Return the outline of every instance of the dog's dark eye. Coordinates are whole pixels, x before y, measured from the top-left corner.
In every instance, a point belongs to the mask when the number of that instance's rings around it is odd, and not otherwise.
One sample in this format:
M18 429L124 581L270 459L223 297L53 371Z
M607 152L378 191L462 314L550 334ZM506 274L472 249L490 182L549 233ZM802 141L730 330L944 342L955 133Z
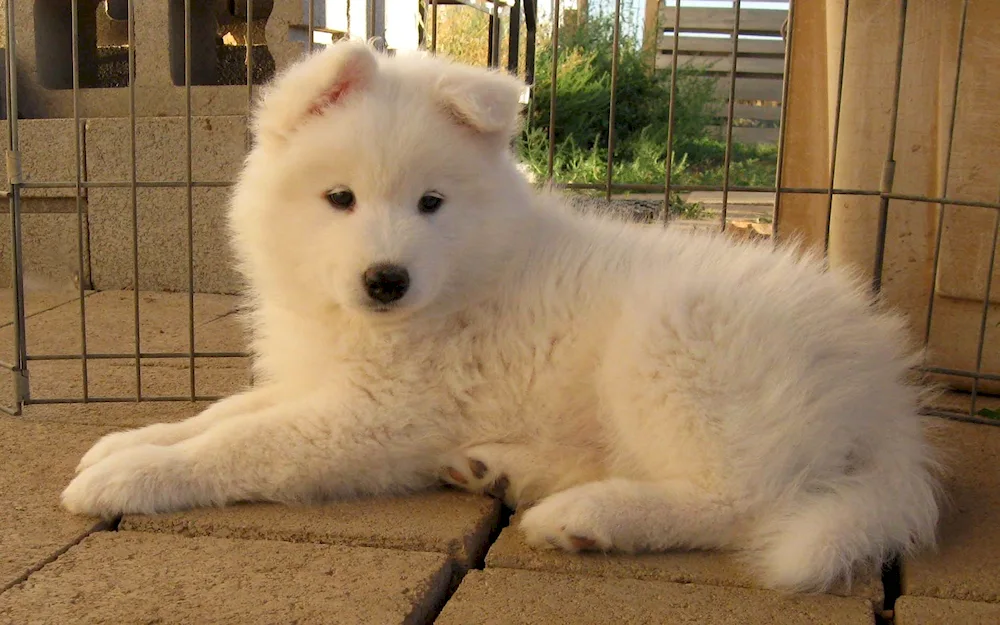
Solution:
M435 193L428 193L421 197L418 203L418 207L421 213L428 214L436 212L442 205L444 201L443 197Z
M326 197L329 202L335 209L349 211L354 207L355 201L355 197L352 191L345 189L340 189L329 192Z

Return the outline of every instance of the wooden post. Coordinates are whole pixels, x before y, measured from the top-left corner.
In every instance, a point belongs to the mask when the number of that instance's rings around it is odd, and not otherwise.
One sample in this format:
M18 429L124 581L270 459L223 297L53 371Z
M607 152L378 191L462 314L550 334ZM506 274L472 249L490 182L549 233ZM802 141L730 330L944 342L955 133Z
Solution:
M645 7L643 27L643 52L651 68L655 68L656 57L658 53L657 48L660 30L659 27L659 11L662 0L645 0Z

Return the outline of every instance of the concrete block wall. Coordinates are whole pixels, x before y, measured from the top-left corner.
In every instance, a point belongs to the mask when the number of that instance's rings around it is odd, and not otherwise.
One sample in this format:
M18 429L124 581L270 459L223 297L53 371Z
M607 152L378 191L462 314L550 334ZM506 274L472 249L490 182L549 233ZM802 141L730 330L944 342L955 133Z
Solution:
M79 204L76 195L77 157L73 104L72 77L69 3L37 3L33 0L0 0L0 18L13 4L18 74L19 140L24 180L70 186L22 190L22 239L26 287L72 288L80 284L99 290L133 288L132 193L128 187L82 189ZM186 153L185 94L182 63L171 72L171 53L183 52L182 0L134 2L136 149L137 181L180 184L172 188L138 188L136 194L139 252L139 287L143 290L183 291L188 289L188 201L185 187ZM194 182L233 182L245 155L248 100L246 83L240 84L196 84L192 88L192 169ZM80 119L80 175L84 181L124 183L131 181L129 91L124 85L80 88L77 113ZM195 187L192 192L195 289L201 292L235 293L239 288L225 237L224 216L230 190L225 187ZM256 64L261 52L273 59L273 71L289 64L306 50L303 37L297 35L304 11L301 0L255 1L255 19L250 36ZM94 81L95 49L86 48L98 38L105 44L127 45L126 22L113 22L96 0L80 0L80 80ZM215 35L231 23L230 39L246 44L245 10L245 3L235 11L226 0L191 2L195 16L191 31L211 30L211 50L202 50L192 42L194 59L215 54ZM0 288L12 285L10 217L0 217ZM225 79L203 69L209 65L201 61L193 65L194 83ZM7 124L0 122L0 139L7 143ZM0 201L0 211L8 213L8 203ZM255 70L255 84L262 82Z
M73 116L73 96L71 88L72 53L69 36L69 3L37 3L44 11L39 14L35 0L7 0L3 4L12 3L15 10L16 54L18 69L18 97L21 116L29 118L67 118ZM171 58L183 54L183 21L170 20L171 14L183 16L183 0L158 0L134 3L135 63L135 97L137 114L141 116L183 115L185 108L185 94L182 69L176 82L171 75ZM289 29L302 22L302 3L298 0L272 0L267 2L256 2L255 25L251 34L255 47L265 46L276 67L284 67L302 52L303 43L289 37ZM204 61L193 62L192 106L202 115L246 114L247 106L247 85L198 85ZM125 117L129 112L128 88L81 88L79 102L80 117ZM79 0L82 80L97 56L86 44L90 32L96 41L98 29L109 21L106 16L96 21L91 16L97 15L99 0ZM199 23L214 27L210 20L233 22L233 32L242 31L245 40L245 25L230 14L230 3L226 0L200 0L191 4L194 15L192 32L197 33ZM193 59L202 59L204 54L214 55L214 49L200 50L206 47L202 36L192 46ZM115 32L103 36L121 39L124 22L117 22ZM256 18L266 15L266 24Z

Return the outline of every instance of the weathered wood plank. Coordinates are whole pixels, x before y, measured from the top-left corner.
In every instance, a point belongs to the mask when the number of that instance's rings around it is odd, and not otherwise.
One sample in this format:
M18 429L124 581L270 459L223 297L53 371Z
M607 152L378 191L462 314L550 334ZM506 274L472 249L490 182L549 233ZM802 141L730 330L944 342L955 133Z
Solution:
M719 37L710 37L687 35L682 34L678 39L678 50L683 53L716 53L722 55L731 55L732 47L731 36ZM745 37L740 37L738 54L770 54L783 59L785 49L784 41L780 39L749 39ZM659 36L658 49L669 53L673 48L673 36L671 31Z
M716 72L728 73L732 67L732 56L702 55L686 55L680 54L678 58L678 67L688 67ZM779 78L783 75L784 67L784 60L780 58L738 58L736 65L738 72L749 72L772 76ZM670 68L672 61L670 54L660 54L656 60L656 67L661 68Z
M735 11L731 8L713 8L685 7L681 5L679 25L682 30L690 28L732 31L735 23ZM783 23L787 17L787 12L779 10L751 9L740 9L740 31L755 31L779 33ZM666 30L673 30L675 23L675 11L673 6L663 6L660 10L660 25Z
M764 143L771 144L778 142L779 132L779 128L737 127L733 127L733 141L740 143ZM725 140L725 128L721 126L712 126L707 129L716 138Z
M736 82L735 97L737 101L770 101L777 102L781 100L782 92L782 81L778 79L754 78L737 78ZM729 89L729 79L720 77L716 82L716 95L724 101L728 101Z
M781 113L781 106L761 106L738 104L734 108L734 117L738 119L749 119L763 121L779 121ZM721 103L712 111L724 121L728 113L728 108L726 103Z

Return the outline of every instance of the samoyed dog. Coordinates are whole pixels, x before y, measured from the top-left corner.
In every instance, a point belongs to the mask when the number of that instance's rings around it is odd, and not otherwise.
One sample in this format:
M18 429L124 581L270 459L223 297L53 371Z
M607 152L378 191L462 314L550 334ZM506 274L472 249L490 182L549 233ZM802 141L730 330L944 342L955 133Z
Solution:
M445 482L471 491L496 494L518 509L519 527L530 544L539 548L633 552L691 548L741 550L766 586L819 591L898 554L934 544L938 514L934 461L917 413L923 389L907 381L914 361L901 320L884 312L856 281L796 252L576 214L533 190L513 160L510 145L518 124L523 83L506 74L463 66L421 54L384 56L363 43L343 41L294 64L265 89L254 117L255 142L230 203L231 238L249 289L256 385L187 420L108 435L84 456L61 501L70 512L108 517L250 501L304 503L329 498L409 493Z

